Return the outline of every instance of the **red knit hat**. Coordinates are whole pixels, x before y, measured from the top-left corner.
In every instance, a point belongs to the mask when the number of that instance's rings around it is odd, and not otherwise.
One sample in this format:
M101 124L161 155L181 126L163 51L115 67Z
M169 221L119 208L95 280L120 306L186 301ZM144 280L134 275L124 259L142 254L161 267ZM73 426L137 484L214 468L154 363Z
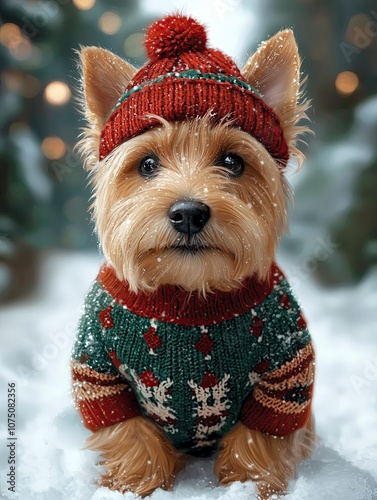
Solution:
M232 121L232 126L238 127L259 140L279 163L285 165L289 157L288 148L279 119L272 109L262 99L259 93L244 80L239 70L231 58L218 50L207 48L207 37L205 28L192 18L179 15L172 15L152 23L146 33L145 43L149 60L136 74L108 118L101 133L100 152L100 159L104 158L115 148L127 140L159 124L150 114L158 115L171 122L181 121L204 116L209 111L215 122L222 120Z

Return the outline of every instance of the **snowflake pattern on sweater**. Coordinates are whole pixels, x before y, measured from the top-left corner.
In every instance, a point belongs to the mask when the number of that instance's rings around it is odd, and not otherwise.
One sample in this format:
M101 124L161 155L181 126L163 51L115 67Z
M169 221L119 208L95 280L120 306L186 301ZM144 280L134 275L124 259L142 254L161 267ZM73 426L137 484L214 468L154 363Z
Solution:
M171 286L163 287L154 294L135 294L129 290L126 283L118 281L112 269L104 265L87 296L72 355L73 390L77 406L87 427L93 430L140 415L153 419L177 448L183 451L200 454L214 448L221 437L239 420L249 427L277 436L285 435L305 425L310 413L314 374L314 352L304 317L285 277L275 265L271 268L270 278L263 284L250 277L239 291L210 294L204 299L195 294L189 294Z

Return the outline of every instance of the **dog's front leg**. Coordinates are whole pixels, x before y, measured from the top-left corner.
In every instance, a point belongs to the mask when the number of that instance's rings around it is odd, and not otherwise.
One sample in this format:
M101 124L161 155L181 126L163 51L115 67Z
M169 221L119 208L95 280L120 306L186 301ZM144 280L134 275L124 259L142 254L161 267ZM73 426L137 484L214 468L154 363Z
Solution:
M113 490L117 490L123 493L129 491L145 496L151 493L158 488L168 490L172 488L176 476L183 467L182 455L176 450L161 430L152 422L146 418L140 416L97 430L87 441L87 448L100 452L100 464L106 469L99 480L99 484Z
M309 457L315 444L314 418L311 417L304 428L298 430L286 436L280 437L264 434L256 430L250 429L240 422L222 439L215 467L215 472L222 485L226 485L232 482L252 480L257 485L260 499L265 500L274 494L283 494L287 492L287 484L289 480L294 478L297 464Z

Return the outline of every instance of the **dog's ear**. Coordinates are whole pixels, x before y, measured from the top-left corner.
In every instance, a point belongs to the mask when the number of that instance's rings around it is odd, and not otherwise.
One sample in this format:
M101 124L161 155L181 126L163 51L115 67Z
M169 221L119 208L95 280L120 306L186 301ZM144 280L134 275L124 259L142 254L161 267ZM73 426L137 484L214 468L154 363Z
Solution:
M100 129L109 113L124 92L127 86L137 71L135 67L111 52L97 47L82 47L79 53L81 65L83 86L83 100L85 116L92 129Z
M249 59L242 70L242 74L246 81L261 93L264 101L273 108L280 119L288 145L294 146L298 134L306 131L306 127L299 127L295 126L300 119L306 117L305 113L309 104L298 104L300 93L300 59L296 42L292 30L288 29L279 32L267 41L262 43L256 52Z

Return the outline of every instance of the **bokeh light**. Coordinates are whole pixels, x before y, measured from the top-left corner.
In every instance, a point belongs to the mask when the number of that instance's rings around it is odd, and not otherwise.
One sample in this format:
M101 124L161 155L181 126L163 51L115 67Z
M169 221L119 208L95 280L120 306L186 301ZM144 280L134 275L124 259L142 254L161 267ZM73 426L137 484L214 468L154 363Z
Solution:
M335 85L336 89L340 94L345 95L349 95L353 93L357 89L359 85L359 78L354 72L350 71L345 71L338 74L335 81Z
M124 43L124 49L125 53L128 57L137 58L144 56L144 44L143 46L144 38L144 33L134 33L127 37Z
M8 91L16 93L24 97L31 98L35 96L39 91L41 87L40 81L35 77L33 75L27 74L26 75L19 71L11 70L2 72L2 82L4 86Z
M36 48L32 46L29 39L25 37L23 37L21 43L15 47L9 49L15 59L17 59L21 61L29 60L34 57L38 55L38 50L36 50Z
M21 90L20 92L24 97L31 98L37 95L41 87L41 83L38 79L31 75L24 75Z
M96 1L97 0L72 0L72 3L80 10L87 10L91 9L94 5Z
M66 146L64 142L60 137L56 136L49 136L43 140L41 145L41 149L44 155L47 159L54 160L61 159L64 155L66 150Z
M17 47L22 43L23 39L23 35L20 28L16 24L10 23L4 23L0 28L0 43L9 49L13 49Z
M53 105L61 105L65 104L69 101L71 96L71 92L68 86L65 82L59 81L53 81L46 86L44 95L47 102Z
M28 37L24 36L19 26L13 23L4 23L0 28L0 40L1 44L5 46L11 53L14 58L21 61L27 59L31 56L33 51L33 47Z
M122 24L120 16L113 12L108 11L101 16L98 21L98 25L101 31L106 34L112 35L118 32Z
M374 37L376 33L371 33L369 29L367 29L369 24L371 20L367 14L363 13L355 14L350 20L346 32L346 39L354 45L360 49L365 49L371 44Z
M21 72L10 70L2 72L2 83L7 90L20 94L21 94L23 76Z

